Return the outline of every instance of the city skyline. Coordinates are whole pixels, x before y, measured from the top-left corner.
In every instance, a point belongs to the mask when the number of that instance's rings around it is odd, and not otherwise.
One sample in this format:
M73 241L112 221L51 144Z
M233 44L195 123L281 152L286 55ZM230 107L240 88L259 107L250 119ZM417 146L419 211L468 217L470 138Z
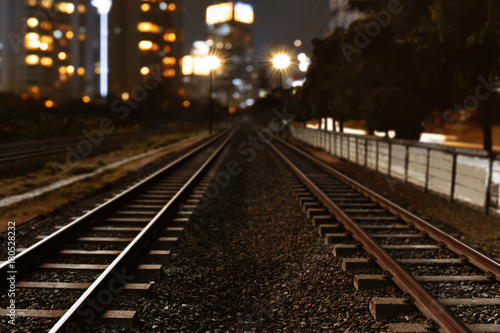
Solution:
M311 53L312 49L311 41L315 38L322 38L330 31L329 27L331 16L329 0L316 0L312 6L309 0L293 0L289 1L281 0L269 1L257 0L244 1L253 6L255 12L254 47L256 60L263 60L276 47L283 46L293 48L295 40L302 40L300 52ZM189 48L195 41L204 39L204 20L206 8L215 3L221 3L225 1L201 0L186 0L185 4L186 8L185 28L186 34L186 54L190 52Z
M51 107L56 103L65 102L75 99L81 99L85 102L111 94L126 98L134 87L141 82L143 76L148 75L153 68L157 68L165 79L165 84L177 91L180 87L180 71L179 60L182 55L184 36L182 29L183 6L182 0L172 1L150 1L124 0L111 6L109 20L102 6L103 2L82 0L69 1L33 0L13 2L6 0L0 0L0 15L2 19L0 25L0 92L17 94L23 98L47 99L46 107ZM112 2L106 2L107 8Z

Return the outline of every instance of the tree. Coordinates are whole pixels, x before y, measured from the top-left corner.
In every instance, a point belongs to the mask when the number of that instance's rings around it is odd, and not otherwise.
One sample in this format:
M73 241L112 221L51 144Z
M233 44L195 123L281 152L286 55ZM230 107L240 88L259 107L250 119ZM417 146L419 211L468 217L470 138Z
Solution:
M430 8L431 13L429 30L437 36L440 46L446 50L442 55L441 61L448 67L448 76L453 79L450 83L461 95L461 99L450 100L450 106L454 104L460 105L459 101L470 102L469 105L462 106L479 112L479 119L483 129L483 149L492 152L492 143L491 126L494 121L498 121L493 110L499 106L497 93L492 87L492 82L498 78L492 74L498 71L500 51L500 2L491 0L476 1L470 0L453 1L449 0L434 0ZM424 46L435 45L435 37L424 36L428 38L420 38L419 43ZM478 89L482 85L486 87L478 97Z

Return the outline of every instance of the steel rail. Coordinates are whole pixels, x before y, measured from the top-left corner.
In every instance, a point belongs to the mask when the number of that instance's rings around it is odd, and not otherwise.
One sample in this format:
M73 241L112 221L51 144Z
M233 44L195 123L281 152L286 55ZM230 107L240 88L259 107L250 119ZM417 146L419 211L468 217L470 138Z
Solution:
M429 237L440 243L445 244L448 249L461 256L465 256L471 264L475 266L487 274L490 278L494 278L500 282L500 263L492 259L460 241L444 232L398 205L392 202L370 189L349 177L334 169L326 163L296 147L280 139L281 142L302 155L326 171L342 181L346 184L360 192L391 212L393 214L399 217L406 222L411 224L417 229L428 234Z
M316 196L325 206L339 221L343 223L345 228L352 233L353 238L362 243L365 250L369 253L375 256L377 264L383 269L388 271L393 275L392 279L402 291L411 295L414 299L415 306L429 319L433 319L439 327L440 332L453 333L460 333L458 332L470 333L471 331L461 322L440 302L433 296L404 268L398 263L384 250L375 243L370 236L366 233L352 220L321 190L300 170L275 146L266 140L268 144L287 166Z
M83 319L80 315L80 310L87 306L87 301L94 297L106 284L114 276L113 272L117 272L122 269L142 252L141 249L145 247L152 239L154 234L159 228L167 214L180 197L202 173L207 167L218 155L231 139L236 131L236 129L230 133L228 137L203 164L194 174L162 209L107 268L98 278L73 305L55 325L48 333L52 333L67 332L67 329L74 329L75 325Z
M100 205L84 215L60 229L49 236L31 246L24 251L14 257L14 262L11 260L6 261L0 265L0 276L7 276L10 264L15 262L16 272L20 273L28 267L39 258L56 248L70 237L73 237L83 230L88 227L110 211L117 207L123 202L140 191L161 176L168 170L173 168L180 163L225 135L229 131L225 131L215 136L203 144L190 151L135 185ZM1 279L0 284L5 283L6 279Z
M59 147L52 147L42 148L34 150L29 151L15 152L3 154L0 154L0 163L2 163L24 159L28 158L32 158L49 155L53 155L61 153L67 153L66 147L76 148L76 145L70 144L72 145L68 145ZM116 146L121 144L121 142L117 140L107 141L100 144L97 148L107 148L112 146Z

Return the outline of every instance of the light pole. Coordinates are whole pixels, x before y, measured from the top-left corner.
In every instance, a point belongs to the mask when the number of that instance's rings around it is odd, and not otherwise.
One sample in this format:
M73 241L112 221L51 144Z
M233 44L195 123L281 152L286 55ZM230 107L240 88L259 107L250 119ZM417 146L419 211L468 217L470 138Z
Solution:
M102 97L106 97L108 93L108 30L108 15L112 5L112 0L92 0L91 2L92 6L96 7L100 16L100 92Z
M209 134L212 134L213 128L214 101L212 95L213 95L213 91L214 71L220 68L221 64L221 60L218 56L214 55L210 55L205 58L206 67L209 72Z
M280 77L280 81L279 88L283 90L283 74L288 68L291 64L291 60L290 56L284 53L279 53L274 56L272 60L273 66L275 69L279 71Z

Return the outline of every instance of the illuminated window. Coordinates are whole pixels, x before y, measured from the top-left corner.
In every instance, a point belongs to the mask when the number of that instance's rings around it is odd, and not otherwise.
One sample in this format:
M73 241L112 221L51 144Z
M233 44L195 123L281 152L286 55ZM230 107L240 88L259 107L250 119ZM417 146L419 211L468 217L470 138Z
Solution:
M51 100L46 100L44 104L46 108L52 108L54 106L54 102Z
M53 59L49 57L42 57L40 61L40 62L43 66L50 67L53 65Z
M74 12L75 8L75 7L72 3L66 2L61 2L59 5L59 11L69 14L71 14Z
M139 43L139 49L143 51L151 50L153 47L153 43L150 41L144 40Z
M206 57L197 56L195 57L194 58L193 66L194 68L194 74L197 75L203 75L205 76L210 74L210 70L207 67L207 65L205 60L204 58Z
M40 38L39 34L32 32L25 34L25 40L30 41L39 41L40 39Z
M34 28L38 26L39 22L36 18L29 18L27 21L27 25L32 28Z
M72 66L68 66L66 70L68 71L66 72L70 75L73 75L75 71L75 68Z
M48 9L50 9L52 6L52 0L42 0L41 2L42 6Z
M67 58L67 54L65 52L61 52L58 54L58 58L61 60L65 60Z
M164 36L164 40L168 42L174 42L176 39L176 34L174 33L166 33Z
M182 60L182 71L183 75L192 75L194 70L194 58L191 56L185 56Z
M62 37L63 35L61 31L59 30L55 30L53 33L54 37L57 39L63 38Z
M143 75L147 75L151 72L150 71L148 67L142 67L140 71L141 74Z
M50 36L41 36L41 41L45 43L49 43L47 44L53 43L53 38Z
M236 3L234 7L234 20L243 23L250 24L254 22L254 13L253 8L251 5L240 3Z
M164 76L167 77L174 77L176 73L177 72L173 69L169 69L169 70L164 71Z
M77 71L78 75L83 76L85 73L85 69L83 67L79 67Z
M164 58L163 59L163 63L166 65L171 66L175 65L176 62L176 58L172 57L166 57Z
M159 26L150 22L142 22L138 24L138 31L146 33L158 33L160 29Z
M206 16L206 24L216 24L230 21L233 17L233 3L231 2L209 6L207 9Z
M36 40L28 40L25 45L27 49L34 50L32 49L37 49L41 46L40 41Z
M41 29L48 30L52 29L52 24L48 22L43 22L39 25L43 28Z
M37 65L39 62L39 57L36 55L33 54L31 55L26 56L25 60L28 65Z
M53 38L50 36L41 36L41 40L40 49L43 51L48 51L52 50Z
M74 35L72 31L68 31L66 34L66 38L71 39L72 39Z
M141 10L144 12L148 12L150 9L150 5L145 3L141 5Z

